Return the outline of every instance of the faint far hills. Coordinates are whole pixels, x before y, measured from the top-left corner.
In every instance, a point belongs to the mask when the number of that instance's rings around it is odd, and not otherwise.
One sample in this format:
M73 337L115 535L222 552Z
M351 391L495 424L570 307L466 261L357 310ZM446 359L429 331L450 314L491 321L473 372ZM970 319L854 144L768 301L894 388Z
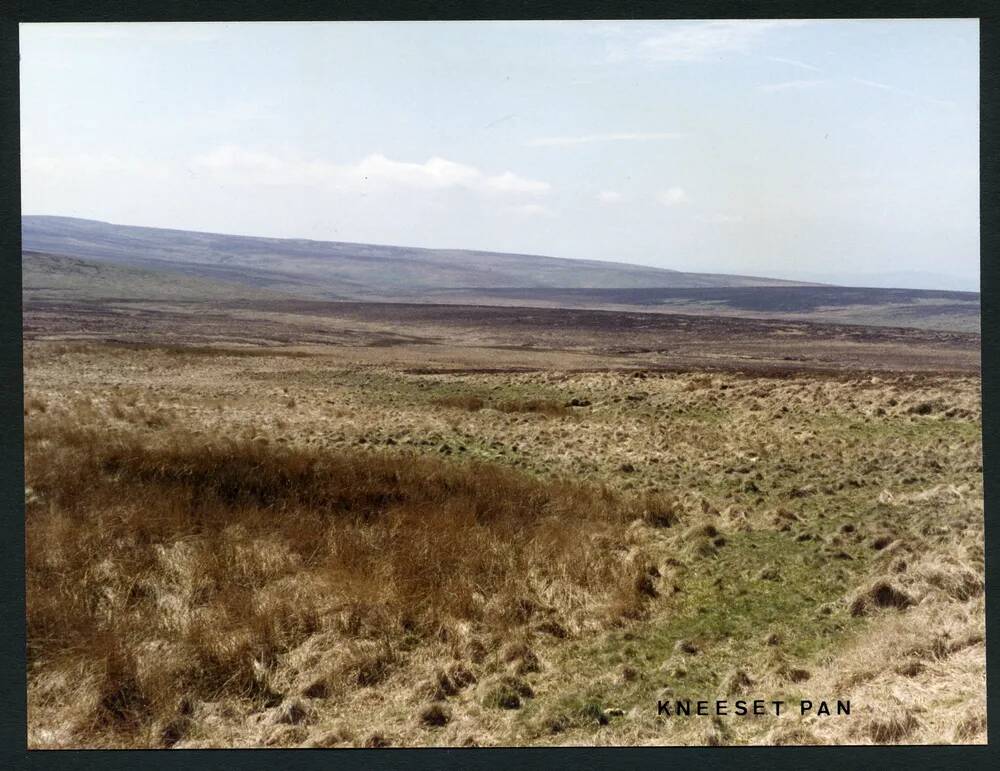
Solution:
M465 250L430 249L380 245L239 236L176 230L115 225L96 221L63 217L27 216L22 219L23 250L82 258L223 280L323 299L414 297L431 290L479 288L585 288L696 287L782 285L801 283L764 278L682 272L618 263Z
M117 225L68 217L26 216L22 218L23 288L25 300L196 302L200 301L296 299L578 308L802 320L979 332L980 300L978 292L935 291L845 287L739 275L684 272L618 263L518 254L253 237Z
M809 282L846 286L880 288L900 288L934 290L974 292L979 292L980 286L979 276L962 275L918 270L894 270L896 271L851 272L824 272L790 271L785 273L787 278Z

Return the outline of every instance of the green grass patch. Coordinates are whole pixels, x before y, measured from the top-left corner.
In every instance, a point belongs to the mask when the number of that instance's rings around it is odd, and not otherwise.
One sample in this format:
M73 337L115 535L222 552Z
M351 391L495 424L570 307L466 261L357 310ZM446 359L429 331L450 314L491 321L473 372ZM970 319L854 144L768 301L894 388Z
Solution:
M526 711L523 717L534 725L538 736L544 735L548 720L562 721L566 730L582 726L593 710L592 706L655 710L656 700L668 693L677 698L708 699L723 695L725 677L736 668L747 669L753 679L772 666L774 654L794 666L808 666L861 627L862 621L852 618L837 601L865 570L869 560L864 555L851 562L835 563L822 550L822 544L813 541L797 542L793 533L760 531L732 534L716 556L693 559L680 582L682 590L654 611L653 617L624 631L608 633L595 644L568 646L558 667L573 673L572 683L588 682L584 688L549 695L546 708ZM632 682L623 683L609 676L621 671L626 665L636 673ZM692 642L699 652L692 655L675 650L680 640ZM780 634L781 646L771 649L764 640L771 631ZM761 579L761 570L772 566L777 572L777 580Z

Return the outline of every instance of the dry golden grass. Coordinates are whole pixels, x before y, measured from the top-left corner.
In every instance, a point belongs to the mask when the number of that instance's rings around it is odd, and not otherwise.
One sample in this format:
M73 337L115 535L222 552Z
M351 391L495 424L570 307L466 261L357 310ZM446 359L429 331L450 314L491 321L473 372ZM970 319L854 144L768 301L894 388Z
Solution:
M432 403L438 406L446 408L460 409L472 412L483 409L486 405L486 401L478 396L466 395L454 395L441 397L434 399Z
M732 374L568 371L450 372L447 349L436 349L444 373L414 372L388 361L396 349L378 348L380 365L350 360L348 352L310 356L28 344L25 403L30 624L29 737L30 746L384 746L532 744L751 744L981 742L985 739L982 500L978 379L969 376L759 377ZM663 722L655 717L656 698L667 692L679 697L803 695L851 698L852 719Z
M877 614L867 634L826 665L817 677L829 687L850 696L860 707L859 722L849 726L816 726L830 743L985 743L985 619L981 519L941 549L891 558L895 567L891 580L913 607L903 614L883 610Z
M572 414L572 410L563 403L550 399L512 399L491 403L477 395L451 395L439 397L432 400L432 404L441 407L475 412L490 407L503 413L533 413L551 417L556 416L564 416Z
M27 508L27 582L29 662L31 667L86 671L78 696L80 741L132 745L169 744L180 739L184 704L224 697L270 708L282 701L270 678L281 657L315 634L332 629L352 645L329 680L312 684L313 695L344 685L360 688L382 682L393 668L400 639L445 639L458 622L498 633L533 616L558 625L575 605L615 601L634 612L650 589L619 569L620 553L603 547L627 522L670 506L653 496L627 497L596 486L535 479L493 464L458 464L410 454L335 453L276 447L258 442L212 442L180 430L149 440L79 429L53 419L29 426L26 468L32 498Z
M559 402L549 399L521 399L504 401L497 405L497 409L503 412L514 413L535 413L550 416L565 416L571 414L571 409Z

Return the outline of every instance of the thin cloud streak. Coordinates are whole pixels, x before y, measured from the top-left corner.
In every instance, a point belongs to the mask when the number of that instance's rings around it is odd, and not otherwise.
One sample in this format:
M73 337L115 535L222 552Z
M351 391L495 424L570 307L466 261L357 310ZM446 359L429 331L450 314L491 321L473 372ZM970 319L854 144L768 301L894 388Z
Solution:
M755 88L759 91L769 93L790 90L805 90L818 87L826 84L830 81L823 79L817 79L815 80L796 80L779 83L760 85Z
M510 171L491 175L474 166L459 163L439 157L433 157L422 163L396 161L378 153L368 155L355 164L341 165L318 159L307 160L284 157L228 144L193 158L186 165L185 172L219 183L260 186L311 186L357 192L379 189L402 189L435 190L463 189L471 192L512 196L535 196L547 194L552 188L547 182L522 177ZM51 173L61 167L56 158L30 159L40 171ZM125 168L131 171L136 164L105 158L98 167Z
M935 98L880 82L855 77L850 79L852 82L872 88L918 99L937 105L951 107L955 107L955 103L950 100L944 100Z
M653 61L678 63L708 61L731 53L746 53L771 31L802 26L810 22L803 20L728 20L691 23L679 23L660 33L641 40L630 49L618 47L610 52L610 58L619 60L633 56Z
M548 137L537 138L529 140L526 145L531 147L552 146L569 146L599 142L644 141L653 141L677 139L683 137L683 133L669 132L620 132L616 133L599 134L576 136Z
M764 58L770 61L785 64L810 71L821 72L822 68L800 61L782 57L766 56Z

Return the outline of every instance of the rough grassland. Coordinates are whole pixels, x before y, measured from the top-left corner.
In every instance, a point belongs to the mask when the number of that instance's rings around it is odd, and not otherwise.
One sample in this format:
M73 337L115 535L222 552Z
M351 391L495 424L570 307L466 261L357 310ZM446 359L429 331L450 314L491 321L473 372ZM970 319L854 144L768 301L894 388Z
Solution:
M754 744L984 742L986 737L980 384L977 376L806 374L771 377L695 372L413 372L331 356L30 343L25 350L29 679L29 745L35 747L382 746L552 744ZM851 699L851 717L669 718L657 715L657 699L733 699Z

